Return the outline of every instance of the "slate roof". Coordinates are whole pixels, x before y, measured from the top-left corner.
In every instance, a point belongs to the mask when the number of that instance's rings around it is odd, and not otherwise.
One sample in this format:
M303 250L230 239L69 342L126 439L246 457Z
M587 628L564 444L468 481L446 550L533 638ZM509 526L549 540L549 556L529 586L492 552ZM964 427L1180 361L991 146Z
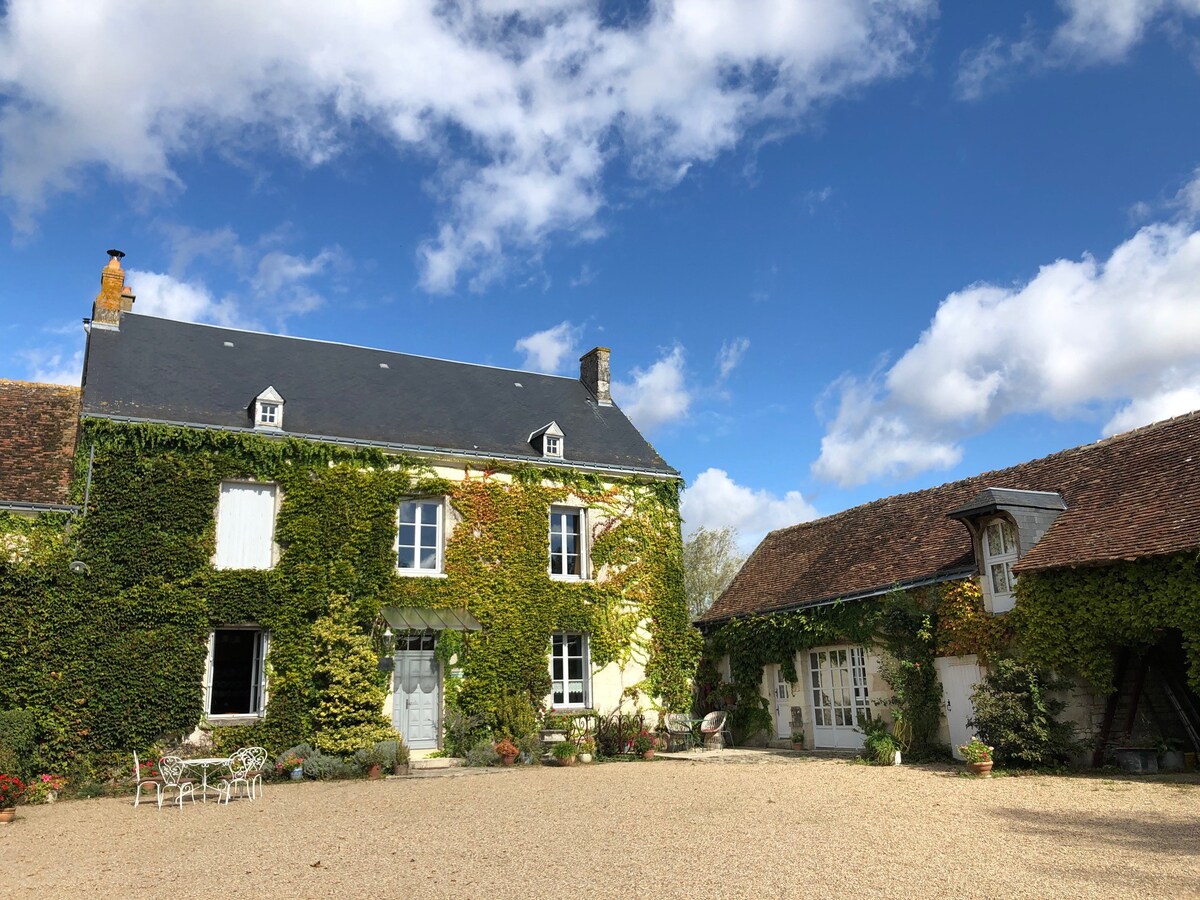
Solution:
M372 443L419 451L464 453L481 459L511 459L547 463L527 441L531 432L554 420L565 432L563 465L677 476L617 406L600 406L577 379L516 371L334 343L180 322L126 312L121 315L120 330L91 329L84 381L83 408L84 415L185 423L223 428L251 428L251 402L270 385L284 398L284 434Z
M971 539L965 525L946 516L989 488L1058 492L1067 506L1041 540L1016 565L1017 572L1092 565L1200 549L1200 412L1195 412L1094 443L1004 469L917 492L882 499L824 518L775 531L767 536L702 621L802 607L834 599L863 597L895 587L976 573Z
M69 504L69 491L80 409L80 393L79 388L0 379L0 506L64 506Z

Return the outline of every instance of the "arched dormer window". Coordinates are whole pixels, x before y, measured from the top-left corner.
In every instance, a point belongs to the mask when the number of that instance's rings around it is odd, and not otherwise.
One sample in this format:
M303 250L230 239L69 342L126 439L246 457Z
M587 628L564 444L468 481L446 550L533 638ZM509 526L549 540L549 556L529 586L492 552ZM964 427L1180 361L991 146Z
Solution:
M274 387L270 386L256 397L253 406L254 428L261 430L282 431L283 424L284 400Z

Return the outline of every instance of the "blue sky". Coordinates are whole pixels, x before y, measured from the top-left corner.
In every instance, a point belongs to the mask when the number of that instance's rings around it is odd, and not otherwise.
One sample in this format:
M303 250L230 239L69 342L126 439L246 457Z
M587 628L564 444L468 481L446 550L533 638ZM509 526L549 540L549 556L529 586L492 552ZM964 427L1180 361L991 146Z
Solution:
M1200 10L1197 0L1063 0L1057 3L936 5L925 0L633 2L463 0L450 4L221 3L12 1L0 25L0 201L5 211L0 377L77 382L87 316L107 247L124 249L138 311L503 366L570 374L590 346L611 346L616 399L689 483L683 507L689 527L735 525L749 545L767 530L883 496L1018 462L1200 407Z

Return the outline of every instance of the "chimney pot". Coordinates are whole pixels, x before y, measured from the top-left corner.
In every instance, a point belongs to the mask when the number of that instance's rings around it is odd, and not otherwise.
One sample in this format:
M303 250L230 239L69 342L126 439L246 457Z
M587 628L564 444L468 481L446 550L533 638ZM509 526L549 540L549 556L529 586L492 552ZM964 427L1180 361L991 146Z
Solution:
M610 387L610 349L605 347L596 347L580 358L580 380L584 385L595 397L598 404L602 406L612 406Z
M107 251L110 258L108 263L102 270L100 291L94 301L92 320L100 327L119 328L120 312L130 310L135 299L132 291L125 286L124 281L125 274L120 262L125 255L121 250L112 249Z

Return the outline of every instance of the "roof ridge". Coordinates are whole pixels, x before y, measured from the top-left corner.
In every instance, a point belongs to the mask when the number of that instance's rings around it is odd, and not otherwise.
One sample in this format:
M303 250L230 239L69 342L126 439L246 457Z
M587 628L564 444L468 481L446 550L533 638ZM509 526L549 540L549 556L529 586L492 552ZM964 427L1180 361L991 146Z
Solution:
M1099 439L1095 441L1056 451L1043 456L1025 460L1006 466L920 489L882 497L817 518L798 523L768 532L763 540L770 536L826 522L883 503L931 493L1004 474L1028 465L1074 454L1093 452L1114 444L1128 440L1158 429L1187 420L1200 417L1200 410L1194 410ZM1003 484L989 486L1003 488Z
M81 388L76 385L67 385L51 382L28 381L20 379L11 379L0 377L0 385L20 385L60 391L67 391L80 392Z
M459 365L471 366L522 375L577 381L576 377L546 373L424 355L323 339L264 331L183 320L126 311L123 316L134 316L171 322L182 325L209 328L230 332L289 340L304 341L380 353Z

